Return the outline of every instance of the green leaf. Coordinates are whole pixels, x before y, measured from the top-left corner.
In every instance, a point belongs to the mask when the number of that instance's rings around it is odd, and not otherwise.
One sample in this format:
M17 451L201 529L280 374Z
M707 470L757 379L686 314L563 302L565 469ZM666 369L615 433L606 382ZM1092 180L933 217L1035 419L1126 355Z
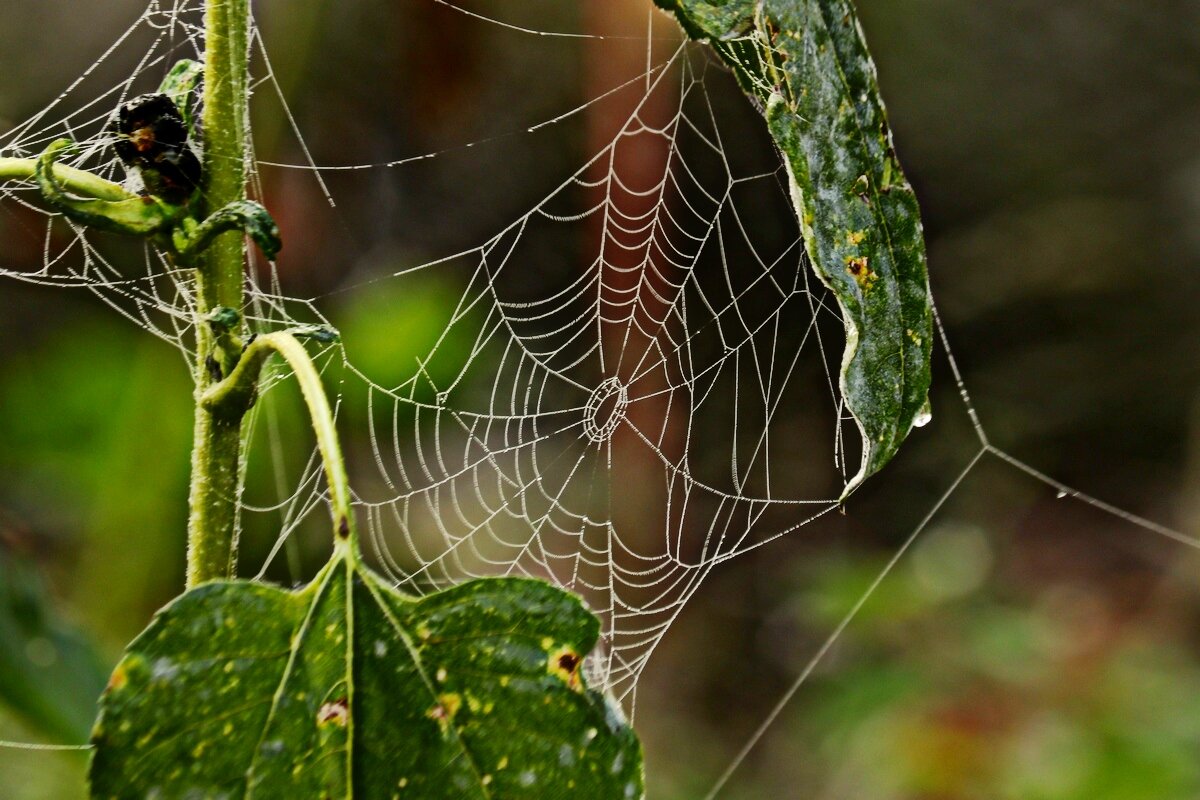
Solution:
M863 436L862 466L846 487L846 495L891 459L914 425L927 421L932 339L932 312L922 228L916 198L899 165L870 57L852 5L848 0L655 0L678 17L690 37L707 41L736 74L744 90L763 104L768 127L789 168L794 205L815 273L837 298L844 318L847 338L840 378L841 393Z
M182 59L174 64L161 83L158 91L168 96L179 112L190 136L194 127L195 108L198 102L203 73L203 64L190 59Z
M93 797L362 798L639 798L643 796L641 746L613 703L585 686L581 662L597 641L599 622L574 596L537 580L480 579L417 600L397 593L360 563L352 545L342 541L330 562L309 586L294 592L246 581L211 582L191 590L167 606L129 648L103 695L90 777Z

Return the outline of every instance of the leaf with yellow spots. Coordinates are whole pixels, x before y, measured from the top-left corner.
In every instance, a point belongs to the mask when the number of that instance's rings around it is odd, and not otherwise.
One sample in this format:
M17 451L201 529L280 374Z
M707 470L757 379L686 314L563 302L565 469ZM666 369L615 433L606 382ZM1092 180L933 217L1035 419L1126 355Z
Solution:
M691 38L708 42L764 111L767 128L783 156L790 180L793 204L814 272L837 298L847 334L839 384L843 398L858 424L863 440L860 469L847 483L843 497L892 458L913 427L927 420L933 321L924 242L917 201L897 159L875 72L851 0L654 0L675 15Z
M580 662L596 643L600 624L577 597L536 580L480 579L417 600L398 593L362 564L352 543L342 542L331 561L309 586L295 592L246 581L212 582L193 589L167 606L129 647L103 697L90 774L93 798L362 798L585 798L601 800L644 796L640 743L613 702L585 685Z

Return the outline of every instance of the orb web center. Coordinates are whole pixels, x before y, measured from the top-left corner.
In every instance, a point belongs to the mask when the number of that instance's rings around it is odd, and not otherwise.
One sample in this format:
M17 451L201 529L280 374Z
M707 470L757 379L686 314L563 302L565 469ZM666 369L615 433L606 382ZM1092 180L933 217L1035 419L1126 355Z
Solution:
M625 416L625 410L628 404L628 395L627 388L617 377L610 377L601 382L593 392L586 405L584 417L584 430L589 439L598 443L607 441Z

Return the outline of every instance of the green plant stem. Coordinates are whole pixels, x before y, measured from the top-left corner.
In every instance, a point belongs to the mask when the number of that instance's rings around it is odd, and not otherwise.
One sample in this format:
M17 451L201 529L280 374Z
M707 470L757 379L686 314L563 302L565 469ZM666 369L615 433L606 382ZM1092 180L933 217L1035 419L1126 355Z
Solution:
M205 23L204 172L204 199L208 209L218 209L245 198L245 173L249 0L207 0ZM189 509L187 586L230 576L235 566L238 507L242 481L242 416L216 418L203 403L196 403ZM239 356L230 343L238 340L242 327L240 320L226 336L218 336L207 323L207 315L218 306L241 310L243 305L244 240L242 234L230 232L219 236L196 268L196 314L197 360L194 373L199 398L220 378L211 369L231 370Z
M210 387L200 398L200 405L216 418L241 419L253 403L257 395L260 374L267 358L273 351L283 357L295 374L310 416L327 479L336 541L350 540L354 528L348 479L331 409L318 372L305 348L291 333L285 331L260 335L247 346L237 366L226 379Z
M53 176L64 190L92 198L111 201L122 201L136 197L127 192L119 185L83 170L56 163L53 167ZM34 181L38 159L0 157L0 183L11 180Z

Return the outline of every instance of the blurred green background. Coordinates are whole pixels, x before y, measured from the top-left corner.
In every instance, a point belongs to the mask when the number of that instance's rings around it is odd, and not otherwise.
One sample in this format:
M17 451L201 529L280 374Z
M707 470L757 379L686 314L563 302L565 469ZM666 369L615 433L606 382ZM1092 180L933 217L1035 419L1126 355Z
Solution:
M1014 0L858 0L902 156L923 205L935 297L982 421L994 444L1073 486L1192 535L1200 534L1200 150L1200 4L1194 0ZM1200 797L1200 562L1192 551L1055 492L991 458L970 474L727 786L725 798L1150 800ZM286 293L309 298L343 330L350 357L383 384L390 366L426 349L460 290L455 273L397 285L371 279L482 242L547 194L612 135L596 111L529 135L523 131L637 75L645 61L648 0L478 0L465 7L530 28L608 34L607 40L537 37L471 19L431 0L286 3L266 0L255 6L283 90L318 164L371 163L449 149L444 156L395 168L326 175L338 207L329 209L308 172L262 168L265 197L285 232L281 277ZM78 743L86 734L92 700L121 647L182 584L191 393L183 359L87 294L0 283L0 695L0 739ZM716 569L660 645L641 680L635 720L646 745L652 799L701 797L841 618L978 449L943 353L935 363L934 420L839 514ZM0 0L0 132L36 111L86 68L146 7L139 1ZM0 750L0 797L24 800L78 796L82 757ZM41 263L41 229L27 211L0 205L0 264L26 270ZM260 158L296 164L302 156L268 91L260 88L254 123ZM324 554L322 537L299 538L277 578L301 577ZM270 519L248 519L242 562L257 566L274 540ZM273 405L279 427L306 436L286 395ZM346 425L350 458L370 459L363 426ZM141 53L134 47L102 68L119 81ZM250 474L250 496L273 480L265 470ZM286 455L295 468L308 457L307 444ZM670 38L670 20L657 16L656 35Z

